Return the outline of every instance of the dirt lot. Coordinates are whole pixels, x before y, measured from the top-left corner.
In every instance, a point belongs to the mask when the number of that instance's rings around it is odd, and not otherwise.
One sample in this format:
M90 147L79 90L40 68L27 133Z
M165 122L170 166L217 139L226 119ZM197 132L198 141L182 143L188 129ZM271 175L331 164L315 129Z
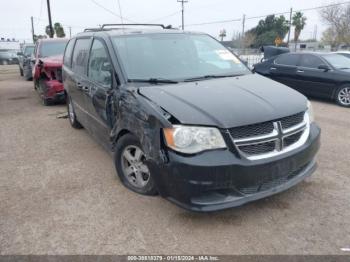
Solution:
M211 214L200 214L187 212L159 197L148 197L140 196L125 189L115 177L115 170L110 156L83 130L75 130L70 127L67 119L60 119L56 116L65 111L65 105L43 107L31 83L20 78L16 66L1 66L0 71L0 254L208 254L345 254L342 248L350 247L350 123L349 110L326 102L313 101L316 118L322 129L322 147L318 157L319 168L311 179L282 194L238 208Z

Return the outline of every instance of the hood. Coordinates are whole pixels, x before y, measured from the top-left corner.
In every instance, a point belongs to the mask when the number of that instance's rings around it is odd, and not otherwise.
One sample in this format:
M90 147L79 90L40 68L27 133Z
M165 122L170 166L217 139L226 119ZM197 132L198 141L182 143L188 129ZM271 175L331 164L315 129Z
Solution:
M139 93L151 100L178 119L182 124L212 126L216 126L222 128L228 128L273 120L295 114L307 110L307 99L295 90L264 77L254 74L250 74L241 77L216 79L211 80L170 85L162 85L142 87L139 88Z
M58 55L60 56L54 56L50 57L40 58L44 65L44 67L62 67L63 61L63 55Z

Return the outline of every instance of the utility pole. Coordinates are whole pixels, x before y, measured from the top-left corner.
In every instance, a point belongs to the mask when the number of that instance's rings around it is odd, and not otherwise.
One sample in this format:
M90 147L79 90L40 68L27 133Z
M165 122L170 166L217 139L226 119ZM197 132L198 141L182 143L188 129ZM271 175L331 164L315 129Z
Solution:
M72 36L71 31L71 26L69 26L69 34L71 39L71 34Z
M53 29L51 16L50 1L51 0L47 0L47 2L48 15L49 23L50 33L49 37L52 38L53 38L54 34Z
M314 40L317 41L317 39L318 27L316 23L314 30Z
M288 48L289 46L290 39L292 24L292 16L293 10L291 7L290 11L290 15L289 26L288 38L287 43Z
M242 20L242 27L241 42L241 50L242 48L243 50L244 46L243 40L244 42L245 27L246 16L244 13Z
M182 29L183 31L185 27L184 24L184 4L188 2L188 0L177 0L177 2L181 2L182 6Z
M31 25L32 31L31 29L32 35L33 44L34 42L35 44L35 40L34 33L35 35L34 30L33 16L31 16Z

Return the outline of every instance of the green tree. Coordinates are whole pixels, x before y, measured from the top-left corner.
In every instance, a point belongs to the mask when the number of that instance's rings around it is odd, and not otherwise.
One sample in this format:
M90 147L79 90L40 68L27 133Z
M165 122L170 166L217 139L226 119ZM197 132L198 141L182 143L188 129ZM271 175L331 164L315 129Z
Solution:
M58 38L64 38L66 36L64 30L64 29L60 23L55 23L54 25L54 29L55 33Z
M305 27L307 18L304 16L302 12L296 12L293 16L292 20L292 24L295 28L294 32L294 36L295 48L296 48L301 32L304 28Z
M57 21L54 25L53 29L53 33L52 38L55 34L56 36L56 37L60 38L64 38L66 36L64 30L63 26L59 23ZM50 27L48 24L45 29L45 33L50 36Z
M251 46L254 47L259 47L265 45L274 45L275 39L278 37L284 39L289 29L289 21L282 15L278 17L274 15L268 15L264 20L260 20L257 26L248 31L247 31L245 35L249 34L255 36L255 40Z

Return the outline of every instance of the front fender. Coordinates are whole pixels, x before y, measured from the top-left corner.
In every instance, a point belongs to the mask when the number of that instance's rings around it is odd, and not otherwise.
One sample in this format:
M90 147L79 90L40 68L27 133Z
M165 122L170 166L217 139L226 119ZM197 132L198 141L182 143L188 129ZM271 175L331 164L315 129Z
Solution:
M171 127L171 123L167 120L166 120L162 114L161 108L140 95L135 91L127 91L120 93L119 102L116 109L117 113L115 123L111 131L110 137L112 144L112 150L114 151L117 142L124 132L131 133L136 136L139 140L143 149L147 159L159 163L164 162L164 156L162 152L162 137L161 130L165 127Z

